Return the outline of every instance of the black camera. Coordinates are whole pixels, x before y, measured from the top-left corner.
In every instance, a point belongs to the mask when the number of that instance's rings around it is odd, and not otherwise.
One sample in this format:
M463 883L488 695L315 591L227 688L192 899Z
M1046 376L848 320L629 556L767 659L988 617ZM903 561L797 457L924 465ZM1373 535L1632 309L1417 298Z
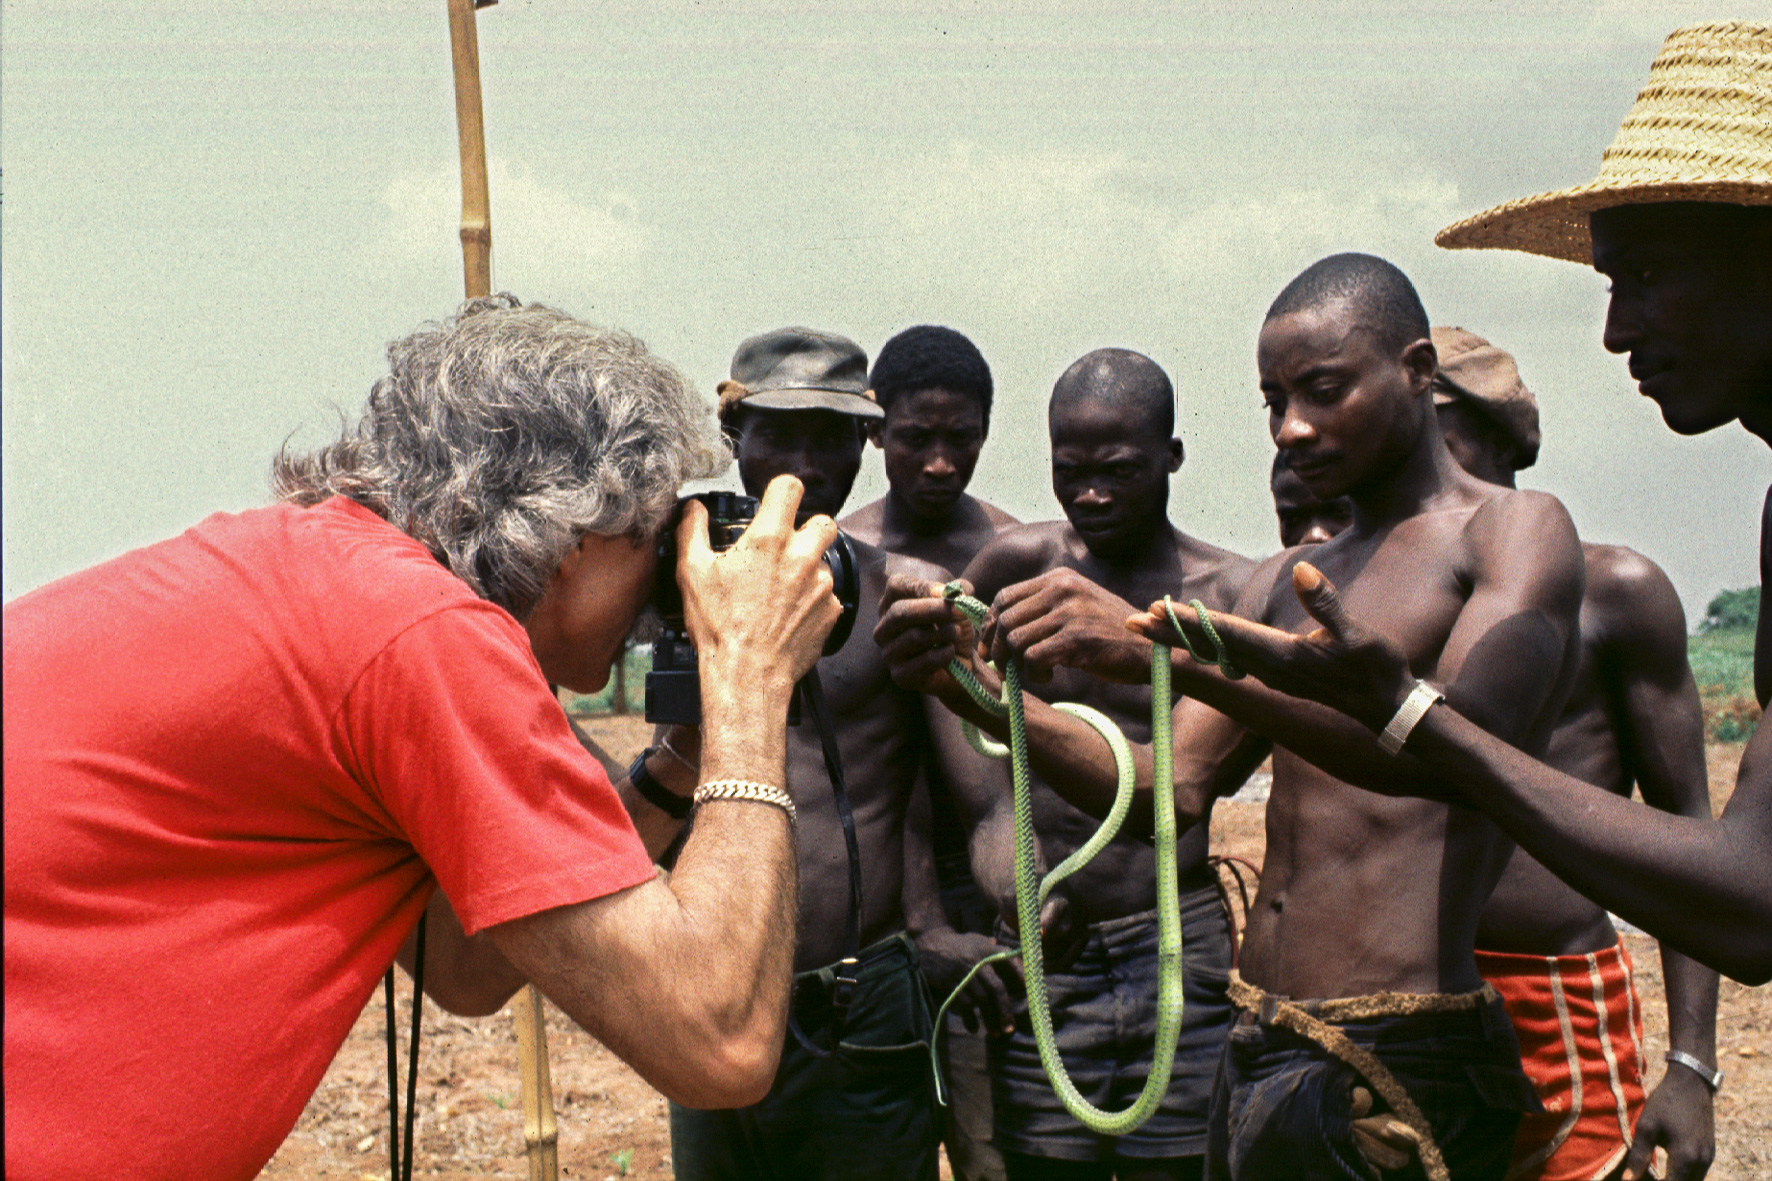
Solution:
M686 627L682 599L677 580L677 529L681 523L683 504L690 499L699 500L707 509L710 546L716 551L731 549L755 516L758 500L738 493L708 492L684 499L678 506L659 543L658 573L652 603L662 621L662 632L653 645L652 670L647 674L645 686L645 718L650 723L700 725L701 709L697 654ZM860 596L859 572L851 539L841 531L823 556L833 576L833 592L841 607L841 616L824 644L823 655L829 656L841 649L853 628ZM790 722L797 721L797 710L791 709ZM791 704L798 706L798 693Z

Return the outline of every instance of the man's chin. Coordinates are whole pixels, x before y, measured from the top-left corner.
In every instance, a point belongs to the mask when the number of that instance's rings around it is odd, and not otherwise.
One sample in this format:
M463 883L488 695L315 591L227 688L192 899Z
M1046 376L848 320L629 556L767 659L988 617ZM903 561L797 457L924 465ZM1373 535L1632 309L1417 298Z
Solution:
M1641 382L1640 392L1655 402L1667 427L1682 436L1694 436L1706 433L1733 422L1740 416L1739 410L1731 406L1726 398L1694 397L1684 396L1671 382Z

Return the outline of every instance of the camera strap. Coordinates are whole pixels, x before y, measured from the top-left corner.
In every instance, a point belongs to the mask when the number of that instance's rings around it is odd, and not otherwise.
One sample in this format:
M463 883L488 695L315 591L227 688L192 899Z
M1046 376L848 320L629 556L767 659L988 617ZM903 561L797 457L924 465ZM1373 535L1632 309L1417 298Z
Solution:
M390 1133L389 1153L391 1181L411 1181L412 1167L417 1067L422 1011L422 994L427 914L421 914L416 928L413 1002L412 1006L403 1154L401 1150L394 989L395 970L391 964L384 978L384 992L388 1054Z
M849 875L849 904L845 920L844 955L837 966L832 986L832 1050L823 1049L813 1044L799 1027L790 1006L789 1030L804 1049L820 1058L829 1057L834 1049L856 988L862 903L862 877L858 843L851 805L847 794L835 729L815 666L801 681L796 690L804 709L817 731L846 845Z

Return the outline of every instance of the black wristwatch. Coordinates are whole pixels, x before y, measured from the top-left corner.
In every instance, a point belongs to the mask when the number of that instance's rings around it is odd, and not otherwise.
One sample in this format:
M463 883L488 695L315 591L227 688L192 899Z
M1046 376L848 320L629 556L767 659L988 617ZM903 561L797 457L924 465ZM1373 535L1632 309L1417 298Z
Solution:
M649 747L641 752L629 767L627 774L630 784L649 802L673 818L679 820L687 819L694 806L693 798L676 794L657 781L647 770L646 761L656 751L657 747Z

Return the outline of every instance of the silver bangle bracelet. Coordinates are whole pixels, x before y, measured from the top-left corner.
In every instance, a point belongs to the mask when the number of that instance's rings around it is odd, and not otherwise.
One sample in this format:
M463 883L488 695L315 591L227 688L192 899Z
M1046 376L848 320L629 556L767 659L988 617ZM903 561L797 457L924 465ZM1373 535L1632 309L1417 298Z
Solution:
M695 805L699 806L712 801L737 800L769 804L780 808L785 811L791 824L797 828L797 812L792 798L781 788L759 782L743 780L718 780L699 785L695 790L693 797Z
M1384 752L1394 757L1400 752L1409 735L1434 704L1445 699L1443 694L1424 681L1418 680L1415 685L1391 720L1378 737L1378 744Z
M1681 1065L1698 1074L1706 1083L1713 1095L1719 1090L1725 1074L1721 1069L1713 1070L1694 1056L1678 1050L1669 1050L1664 1057L1668 1063Z

